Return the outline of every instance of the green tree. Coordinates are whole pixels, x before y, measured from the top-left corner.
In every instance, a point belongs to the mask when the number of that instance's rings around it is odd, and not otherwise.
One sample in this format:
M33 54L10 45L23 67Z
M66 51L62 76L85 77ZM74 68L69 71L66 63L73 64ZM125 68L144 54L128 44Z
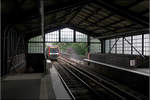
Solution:
M87 43L53 43L53 45L57 45L62 51L64 51L69 48L71 48L75 50L78 55L85 56L86 55L88 51L87 47Z

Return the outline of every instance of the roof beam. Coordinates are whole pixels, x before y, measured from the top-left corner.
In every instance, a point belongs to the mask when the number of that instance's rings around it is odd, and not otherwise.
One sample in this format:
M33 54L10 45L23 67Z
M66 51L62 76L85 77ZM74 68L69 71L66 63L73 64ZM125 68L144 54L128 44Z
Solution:
M118 27L113 30L112 31L112 32L116 33L116 31L124 28L129 28L137 24L131 24L129 25L128 25L124 27ZM108 32L105 32L106 34L111 31L107 31Z
M120 32L122 33L117 33L112 35L100 36L96 38L100 39L106 39L116 37L117 38L125 36L137 35L150 33L149 32L149 29L143 29L141 30L131 31L123 32L125 33Z
M94 11L86 7L84 8L85 11L83 11L87 13L87 12L93 12ZM86 11L87 11L87 12Z
M57 26L56 28L65 28L63 27L75 28L81 30L83 33L83 31L89 33L90 35L95 34L91 31L87 31L89 30L84 29L72 24L65 24ZM40 26L34 28L32 29L28 29L31 31L26 31L25 34L29 34L33 33L40 32ZM49 24L48 26L46 26L44 31L46 31L48 29L54 29L55 27L51 27Z
M103 28L105 27L97 24L99 23L94 23L88 20L86 22L90 23L90 25L86 25L86 27L93 26L101 28ZM114 31L108 28L105 28L105 30ZM81 25L80 24L80 26L81 26Z
M100 6L104 7L104 8L109 10L110 11L114 12L114 13L119 15L128 19L136 22L144 26L148 26L147 27L149 26L149 21L147 20L148 19L135 13L130 11L129 10L122 7L111 2L105 0L105 1L100 0L98 3L98 1L94 1L94 3L99 5Z
M119 20L114 22L103 27L108 27L112 25L117 24L123 21L125 21L125 19L121 19Z
M79 8L70 18L67 22L68 25L77 15L82 9L84 7L79 7Z
M99 27L94 29L91 31L96 32L97 30L101 30ZM103 30L105 30L104 28Z
M99 19L94 23L92 24L97 24L106 19L112 16L113 16L113 14L109 14L111 15L106 16L101 19Z
M24 4L26 0L22 0L18 3L21 5L23 5Z
M104 28L108 27L115 24L119 23L125 20L126 19L121 19L119 20L114 22L103 27ZM98 28L96 29L93 30L96 31L100 29Z
M16 9L17 14L18 13L22 13L22 9L20 3L19 4L18 0L14 0L15 5Z
M128 8L132 7L144 1L145 0L136 0L136 2L134 2L128 6L126 7Z
M129 28L135 25L136 24L131 24L124 27L122 27L116 28L114 26L115 29L111 31L109 31L103 32L106 34L110 32L116 33L116 31L124 28ZM92 30L92 31L96 32L94 31L100 30L98 29L94 30L96 29Z
M69 11L61 17L58 18L49 23L50 24L44 27L49 27L49 29L51 24L55 24L60 21L61 18L63 18L69 14L70 14L70 11ZM24 32L27 33L34 32L35 31L39 29L37 28L41 28L39 26L31 29L27 29L31 31ZM28 24L31 25L33 24Z
M146 13L149 13L149 8L144 11L140 13L142 15Z
M94 23L97 24L106 19L114 15L115 14L111 14L107 16L100 15L104 18L100 19L99 19ZM89 13L84 12L84 13L88 14ZM96 19L98 18L96 17L95 17ZM86 9L85 7L84 9Z
M77 1L69 2L67 4L67 2L56 5L52 6L53 7L49 7L45 10L47 10L46 13L46 14L50 14L58 12L63 11L67 9L71 9L77 7L79 7L88 3L88 1L84 0L82 2L78 0Z
M97 9L93 12L87 16L82 20L77 24L79 25L93 16L98 13L99 10L101 10L101 8L99 8Z
M49 23L49 25L52 24L59 22L60 22L61 19L65 19L66 17L66 16L70 15L71 11L67 11L64 15L56 19L55 17L55 20L51 20L53 21Z
M66 16L70 15L71 11L69 10L65 10L67 11L63 14L65 15L61 15L63 16L57 18L56 20L56 18L49 23L48 22L49 25L52 24L59 22L60 22L61 19L65 19ZM34 24L38 24L36 23L22 23L25 24L29 25L32 24L33 25Z
M26 35L26 39L28 39L34 36L35 36L41 35L40 27L37 27L33 29L32 30L25 33ZM59 25L58 26L52 27L50 26L44 27L44 30L45 34L50 32L55 31L62 28L65 28L67 26Z
M135 25L136 25L135 22L134 24L130 24L126 26L122 27L117 27L115 30L115 31L121 29L126 28L130 28Z
M8 23L12 23L16 24L17 22L17 24L28 21L29 20L36 19L34 18L39 18L40 16L37 8L32 9L31 11L31 9L27 11L21 13L23 14L19 15L18 16L18 12L16 15L14 14L15 12L10 13L9 15L3 15L6 16L8 17L6 21L4 22ZM61 3L57 4L56 4L52 6L44 7L45 11L45 16L49 14L51 14L67 10L67 9L71 9L79 6L87 4L89 1L83 0L84 1L75 0L71 2L66 2L59 4ZM14 15L16 16L11 16Z
M86 34L90 36L96 37L97 35L91 31L87 30L83 28L81 28L77 26L72 24L70 24L66 25L66 26L72 29L74 29L81 32ZM99 36L100 36L100 35L99 34Z
M94 23L89 21L90 20L85 20L89 23L91 24L88 26L94 26L104 28L107 30L110 30L111 32L111 30L105 27L98 24L99 23L101 23L99 22L105 19L110 17L111 16L113 15L110 15L105 17L101 19L100 19Z
M72 24L66 24L64 25L59 25L55 27L53 27L49 26L45 27L44 32L45 30L45 34L50 32L55 31L59 29L66 28L67 27L71 29L75 29L75 30L86 34L94 37L100 36L101 35L97 35L91 31L89 31L85 29L84 29ZM32 31L30 31L26 32L26 40L34 36L40 35L40 31L39 27L34 28L36 29L32 29Z

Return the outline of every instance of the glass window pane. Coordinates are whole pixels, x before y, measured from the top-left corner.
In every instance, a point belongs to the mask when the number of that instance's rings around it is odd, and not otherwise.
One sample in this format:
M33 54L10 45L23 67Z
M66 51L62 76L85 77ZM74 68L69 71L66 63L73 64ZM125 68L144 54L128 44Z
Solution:
M144 55L145 55L149 56L150 54L150 34L144 34Z
M28 43L28 53L43 53L43 43Z
M117 40L117 52L118 54L122 54L122 38L119 38L118 42Z
M112 48L111 53L115 53L115 47L116 45L113 47L114 44L115 43L115 39L111 39L111 48ZM112 47L113 47L113 48Z
M58 42L59 40L59 31L56 31L48 33L45 35L45 41L48 42Z
M90 46L90 52L93 53L101 53L101 43L91 43Z
M137 36L133 36L133 45L142 55L142 35L135 35ZM139 55L137 51L133 48L133 54L138 55Z
M131 54L131 46L126 40L128 40L131 44L131 36L127 37L124 37L127 39L125 40L124 41L124 54Z
M37 36L30 39L29 42L42 42L43 40L42 36L40 35L41 36Z
M101 40L91 37L90 38L90 42L95 42L99 43L100 41Z
M61 30L61 42L73 42L73 30L68 28L65 28Z
M76 31L76 42L87 42L87 35L84 34Z
M93 37L90 37L90 43L91 41L90 46L90 52L93 53L101 53L101 44L100 40Z
M109 40L105 40L105 53L109 53L109 48L110 50L109 44Z

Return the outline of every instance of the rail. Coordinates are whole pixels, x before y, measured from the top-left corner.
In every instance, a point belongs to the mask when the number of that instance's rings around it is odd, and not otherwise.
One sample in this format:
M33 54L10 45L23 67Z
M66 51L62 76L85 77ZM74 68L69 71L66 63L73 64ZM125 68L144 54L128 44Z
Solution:
M80 72L83 76L87 77L98 85L102 86L104 89L116 96L122 99L123 100L126 98L131 99L132 97L132 100L141 100L141 98L145 98L146 98L146 97L142 95L143 96L136 96L135 93L131 94L132 93L127 93L130 91L127 91L118 87L117 85L112 84L108 81L98 77L93 74L90 73L84 70L79 68L80 67L76 67L76 65L74 65L68 60L60 59L64 61L63 62L67 63L68 65L73 66L69 68L76 70L79 74ZM145 100L147 99L143 99Z
M57 63L57 65L55 64L56 69L57 69L60 74L61 76L62 74L62 78L67 82L69 81L68 85L66 82L65 85L66 83L67 87L68 87L72 88L69 90L73 92L71 94L76 98L74 99L79 98L81 99L84 94L85 93L80 94L82 93L78 93L77 95L77 91L79 87L80 89L79 90L83 89L81 90L86 90L87 89L89 93L87 93L91 95L89 96L92 97L96 99L95 96L98 97L100 96L94 91L92 87L91 87L87 84L81 79L71 71L69 70L60 63ZM64 77L64 74L68 74L66 75ZM81 95L81 97L78 95L79 94ZM68 77L71 79L66 78ZM76 87L74 88L71 87ZM74 92L75 90L76 92ZM63 72L64 71L66 72ZM76 79L73 79L74 78Z

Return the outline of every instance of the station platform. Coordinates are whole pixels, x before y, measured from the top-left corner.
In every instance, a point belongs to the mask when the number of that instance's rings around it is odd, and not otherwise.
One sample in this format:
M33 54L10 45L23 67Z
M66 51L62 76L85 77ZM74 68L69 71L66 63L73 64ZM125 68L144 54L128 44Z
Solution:
M150 76L150 72L149 68L126 68L113 65L108 64L101 62L96 61L88 59L84 59L84 61L96 64L102 65L116 69L119 69L120 70L129 72L134 73L141 75L148 76L149 77Z
M86 59L84 59L85 62L89 62L91 64L88 66L95 68L93 69L98 70L99 74L100 74L110 79L116 81L114 82L119 82L117 83L124 85L122 86L126 86L133 90L138 92L146 96L150 95L149 94L149 68L126 68L122 66L117 66L109 64L104 63L97 61Z
M25 99L28 100L28 99L33 100L44 100L42 99L51 100L58 100L62 99L69 100L72 98L70 96L61 82L60 78L59 78L57 70L52 66L48 68L48 72L47 74L41 73L29 73L23 74L9 75L2 79L1 83L2 89L1 91L2 95L2 99L5 100L12 100L16 99L21 100Z

